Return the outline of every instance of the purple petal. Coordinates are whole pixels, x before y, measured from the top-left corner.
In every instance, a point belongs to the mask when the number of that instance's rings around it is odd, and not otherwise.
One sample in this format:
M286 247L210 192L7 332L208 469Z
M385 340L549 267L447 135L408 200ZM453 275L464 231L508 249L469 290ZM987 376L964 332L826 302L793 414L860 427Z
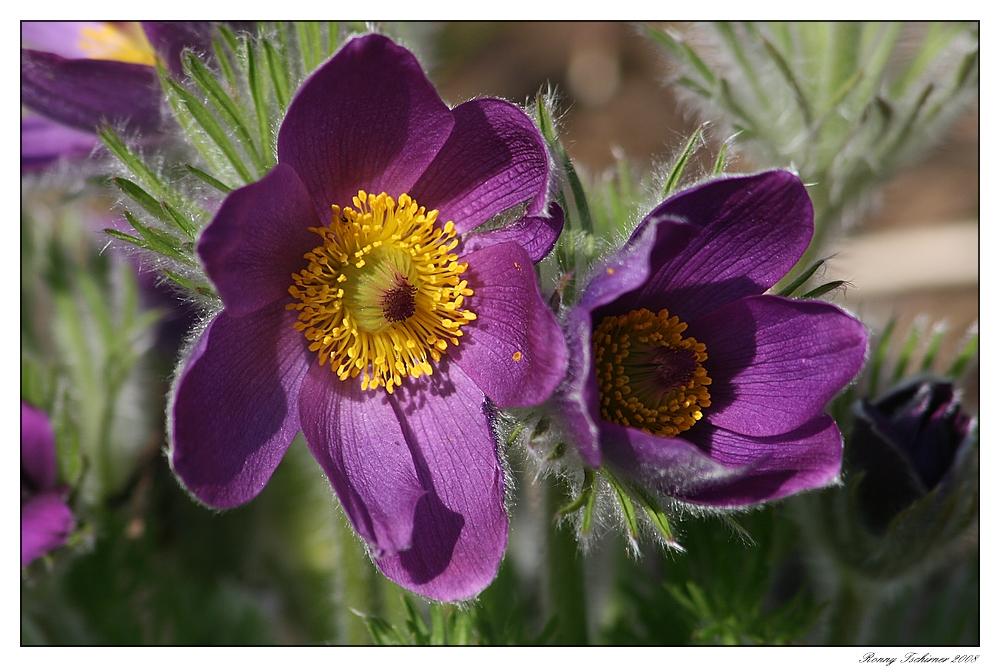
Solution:
M500 212L530 200L526 213L530 216L538 216L545 210L549 162L544 140L528 116L520 109L506 101L494 99L480 99L464 103L452 110L455 124L450 136L432 163L409 192L414 199L429 209L439 209L441 221L453 220L459 233L468 232Z
M592 345L592 329L590 315L584 308L573 308L567 317L565 328L568 353L566 377L552 397L552 413L556 416L585 463L593 469L601 465L598 423L599 405L597 382L593 364Z
M413 454L414 463L427 491L417 504L413 520L413 544L410 549L376 559L384 575L408 589L436 600L453 601L467 599L481 592L495 577L506 546L508 523L504 507L504 476L498 459L488 411L482 394L471 380L446 360L436 367L433 377L406 382L393 399Z
M245 317L233 318L225 311L218 314L198 340L178 380L170 409L172 432L171 465L187 488L201 501L215 508L230 508L249 501L262 490L299 429L297 402L299 389L311 359L302 334L292 328L298 312L285 310L285 302L277 302Z
M590 311L612 302L623 294L640 288L648 278L650 269L650 255L654 248L654 243L657 238L657 226L654 218L648 218L642 222L622 248L598 264L583 293L579 305Z
M65 544L69 537L75 524L73 514L57 492L51 491L33 497L21 506L21 566L25 567L39 557Z
M278 134L278 160L293 167L308 188L321 220L330 216L330 205L348 206L360 189L377 194L384 191L394 197L410 190L446 141L454 123L448 108L440 99L412 54L381 35L368 35L350 41L327 63L307 80L292 102Z
M50 52L66 58L78 59L91 57L91 53L82 47L82 30L89 29L99 32L104 26L103 22L28 21L22 21L21 26L21 46L35 50Z
M30 109L72 127L84 130L93 130L105 122L125 124L125 130L139 132L156 132L160 124L160 106L161 94L155 69L148 66L115 61L83 59L66 59L51 53L21 49L21 102Z
M794 430L820 412L828 401L856 375L865 358L867 335L862 323L830 304L795 300L769 295L744 298L726 305L691 323L688 333L706 345L707 360L704 365L712 382L709 388L712 405L705 410L706 419L716 426L751 436L770 436Z
M812 419L794 431L765 438L754 438L715 428L707 424L698 424L682 437L662 438L638 430L604 423L602 429L606 457L617 469L641 484L676 498L700 504L719 506L740 506L777 499L798 492L827 485L839 474L843 443L836 424L824 413Z
M526 216L509 225L490 231L466 234L462 239L456 251L460 256L498 243L513 242L524 247L532 261L536 263L542 260L553 248L563 227L564 215L561 207L554 202L549 205L546 216Z
M477 315L477 319L462 328L463 334L458 346L449 349L449 354L469 377L500 407L531 406L545 401L562 379L566 365L566 350L564 338L555 318L542 299L531 258L519 244L505 243L478 250L461 258L470 267L464 276L475 293L464 304Z
M36 490L47 491L55 487L57 473L56 446L54 433L48 416L42 411L21 401L21 468Z
M785 171L772 171L756 175L711 181L676 195L657 207L648 217L658 219L658 239L651 255L653 265L650 277L641 290L624 298L613 307L620 313L643 307L655 312L665 308L686 323L724 304L745 296L761 294L772 286L794 266L808 245L813 232L813 210L808 194L797 176ZM677 224L695 226L698 234L690 236L691 230L670 229ZM691 238L685 243L678 243L678 236Z
M280 164L261 180L234 191L228 195L212 222L204 231L199 241L198 251L208 274L216 286L230 316L241 317L288 295L293 273L300 271L308 264L303 255L322 243L321 238L307 229L325 224L317 219L309 194L295 172L288 166Z
M21 118L21 169L31 171L43 169L61 159L74 159L87 157L98 143L98 137L92 132L87 132L65 126L43 117L33 115Z
M188 48L203 56L212 53L211 35L212 31L212 23L203 21L180 21L150 22L142 22L142 28L155 51L164 59L169 70L175 76L183 76L183 70L180 57L183 49Z
M362 390L360 379L340 380L328 365L313 363L304 381L299 401L300 420L307 443L328 477L356 531L367 541L376 557L411 547L415 506L427 491L414 465L411 445L404 434L394 407L384 389Z

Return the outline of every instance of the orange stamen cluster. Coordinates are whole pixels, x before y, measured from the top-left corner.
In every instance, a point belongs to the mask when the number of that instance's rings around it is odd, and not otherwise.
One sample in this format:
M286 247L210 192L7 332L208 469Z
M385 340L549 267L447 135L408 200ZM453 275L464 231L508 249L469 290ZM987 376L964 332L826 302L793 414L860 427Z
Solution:
M655 314L647 309L638 309L623 315L605 317L595 329L592 337L595 364L600 390L600 403L602 418L625 427L635 427L654 435L671 437L689 429L703 417L703 410L712 404L707 387L712 382L702 364L707 360L706 346L691 337L681 338L688 325L664 309Z

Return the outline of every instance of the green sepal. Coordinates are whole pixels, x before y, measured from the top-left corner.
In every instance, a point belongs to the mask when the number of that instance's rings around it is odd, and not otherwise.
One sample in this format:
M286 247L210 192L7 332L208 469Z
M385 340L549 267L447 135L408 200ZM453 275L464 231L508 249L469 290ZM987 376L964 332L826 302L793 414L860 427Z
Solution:
M847 281L843 280L834 280L836 281L831 281L817 287L802 295L801 299L815 299L841 287L847 284Z
M817 270L826 262L825 258L817 261L812 264L803 271L778 293L779 296L788 297L792 297L797 290L814 275Z
M632 491L654 526L668 545L681 551L684 550L676 540L666 513L661 510L655 500L642 489L635 485L629 485Z
M584 512L581 522L580 533L588 536L592 523L593 510L596 500L595 474L592 468L584 467L584 478L581 489L580 495L570 503L557 511L557 515L564 516L574 513L582 508Z
M145 243L145 247L152 251L192 266L197 265L192 259L181 251L181 241L176 237L164 231L149 227L143 224L127 211L124 211L124 215L129 223L141 236ZM112 235L123 240L129 240L111 232L115 230L104 230Z
M370 634L375 644L386 646L402 646L408 644L398 630L386 620L376 616L365 614L355 609L350 610L362 620Z
M250 134L242 111L228 94L224 90L206 66L192 52L186 52L184 60L184 69L209 101L212 102L217 112L233 129L256 167L259 176L263 176L269 167Z
M891 335L896 323L896 318L892 317L887 324L877 344L869 366L869 380L868 395L872 397L876 396L879 384L879 377L882 365L886 357Z
M536 105L541 133L555 156L565 174L573 195L576 211L579 218L580 229L588 233L593 233L593 223L586 196L583 186L565 148L555 135L554 126L543 99L539 92L536 96ZM564 196L560 203L566 205Z
M926 373L930 371L937 357L944 335L944 330L940 327L936 327L932 334L924 355L921 360L919 368L919 373Z
M171 187L167 183L148 167L146 163L130 149L115 131L109 126L105 125L97 130L98 134L106 146L135 176L144 186L152 192L151 199L164 199L176 205L183 200L179 193Z
M265 83L260 67L256 51L248 40L243 40L241 50L246 60L247 74L247 80L254 106L258 126L258 130L264 144L268 150L272 150L273 137L271 128L270 117L268 110Z
M919 328L914 324L910 329L910 331L897 359L891 378L891 383L895 385L903 376L909 363L911 357L916 348L919 338Z
M164 274L178 285L188 290L209 298L215 299L219 299L217 292L209 286L195 282L167 269L163 269Z
M767 38L763 36L763 44L766 51L792 90L806 126L811 125L813 114L809 101L799 81L788 62L775 45Z
M601 475L606 479L614 491L619 504L622 510L624 520L632 542L634 543L638 540L639 532L638 522L634 506L630 497L626 489L608 469L607 467L602 467L600 470Z
M703 131L708 123L703 123L691 134L684 147L672 166L664 183L661 193L661 197L665 199L675 192L679 184L690 158L697 149L697 144L703 137Z
M185 163L184 168L191 174L224 194L232 192L234 188L226 185L217 179L200 169L190 164Z
M261 40L276 100L279 108L283 112L287 107L290 99L289 88L289 83L283 60L278 52L272 44L266 39Z
M252 176L218 122L208 109L192 94L186 89L168 77L163 79L170 89L182 102L185 108L191 115L197 124L214 143L227 159L246 184L254 180Z
M957 379L962 374L971 358L978 352L979 336L978 331L972 335L946 373L950 377Z
M161 203L139 185L128 179L123 177L115 177L112 182L127 196L142 207L146 211L161 221L170 224L174 224L174 222L160 204Z

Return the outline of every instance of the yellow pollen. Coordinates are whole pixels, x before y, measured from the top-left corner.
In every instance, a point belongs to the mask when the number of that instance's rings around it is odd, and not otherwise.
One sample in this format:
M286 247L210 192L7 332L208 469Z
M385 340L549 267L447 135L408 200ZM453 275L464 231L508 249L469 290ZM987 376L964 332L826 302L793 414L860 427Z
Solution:
M157 63L155 53L140 25L134 22L114 23L104 22L99 28L87 26L80 29L80 38L77 45L92 59L111 60L153 66Z
M458 245L453 222L437 225L438 210L427 211L405 193L395 200L385 193L372 195L360 190L351 207L333 206L331 223L327 227L309 229L319 235L323 243L303 256L308 263L300 273L293 274L289 292L297 301L286 308L300 311L294 328L302 331L322 366L328 362L341 381L362 376L362 390L384 387L390 395L406 378L433 374L431 362L438 363L450 344L458 346L462 326L476 319L475 313L462 307L473 291L461 276L467 268L452 251Z
M672 437L689 429L704 416L704 409L712 405L707 387L712 382L702 364L707 360L705 345L691 337L681 338L688 325L664 309L655 314L647 309L638 309L623 315L605 317L594 330L592 337L595 365L600 391L601 414L605 420L627 427L635 427L654 435Z
M517 351L512 355L512 359L515 361L520 361L522 358L522 353L521 351Z

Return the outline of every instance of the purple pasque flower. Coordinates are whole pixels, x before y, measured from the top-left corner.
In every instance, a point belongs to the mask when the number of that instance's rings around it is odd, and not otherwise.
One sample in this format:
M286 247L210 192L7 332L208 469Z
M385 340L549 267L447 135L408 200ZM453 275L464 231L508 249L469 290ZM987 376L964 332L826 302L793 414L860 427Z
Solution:
M962 452L973 446L973 420L962 408L957 389L950 380L922 378L899 384L873 403L864 399L855 406L856 417L845 457L845 469L850 473L864 473L857 485L858 508L867 526L880 533L897 514L938 487L953 470L956 461L963 457Z
M52 427L47 414L21 401L21 561L22 567L66 543L75 524L74 518L64 499L64 491L57 487L56 443Z
M364 538L379 568L393 581L424 596L449 601L472 597L493 580L506 545L504 478L490 419L493 407L534 405L545 401L564 375L567 351L558 324L541 297L533 266L550 250L562 226L562 210L546 206L549 160L543 140L525 113L505 101L481 98L449 109L440 99L412 54L381 35L354 38L304 83L291 105L277 137L278 165L261 180L231 193L199 240L198 253L225 306L196 341L177 379L169 412L172 468L195 497L211 507L228 508L250 501L262 490L298 430L326 473L356 531ZM514 206L524 206L519 221L497 230L476 231L482 224Z
M150 137L159 134L162 122L161 111L163 98L155 66L159 58L176 76L181 73L179 54L185 46L203 51L211 45L208 37L210 24L201 22L131 23L103 22L26 22L21 23L21 100L23 105L39 115L37 120L22 121L22 170L42 169L61 157L73 158L88 154L99 142L94 130L106 122L121 125L127 131Z
M829 484L840 471L842 439L833 420L823 412L824 405L857 374L865 357L866 333L861 323L831 304L790 299L764 293L791 269L808 245L813 231L813 209L802 182L790 172L773 171L754 175L713 180L680 193L660 204L643 220L623 248L599 268L566 319L570 357L568 377L554 397L555 409L585 464L593 468L606 464L633 482L682 501L713 506L742 506Z

